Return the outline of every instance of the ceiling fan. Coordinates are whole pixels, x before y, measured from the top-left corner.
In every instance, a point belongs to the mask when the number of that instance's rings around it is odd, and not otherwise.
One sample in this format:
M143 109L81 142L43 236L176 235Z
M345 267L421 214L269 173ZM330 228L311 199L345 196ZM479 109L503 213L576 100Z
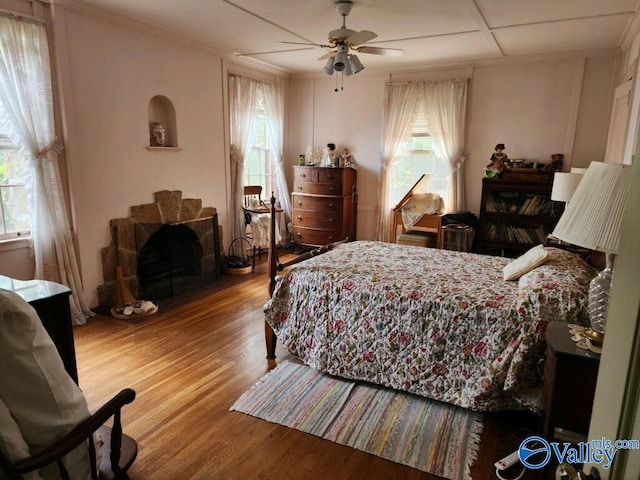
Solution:
M402 55L404 51L400 49L373 47L364 44L377 37L376 33L367 30L357 31L346 28L346 18L353 6L353 2L349 0L334 0L335 8L343 18L342 27L329 32L328 37L329 44L322 44L291 42L281 42L288 44L309 45L332 49L317 60L328 60L323 70L331 76L335 71L340 72L347 76L360 72L364 67L356 55L351 53L351 50L360 53L394 56Z

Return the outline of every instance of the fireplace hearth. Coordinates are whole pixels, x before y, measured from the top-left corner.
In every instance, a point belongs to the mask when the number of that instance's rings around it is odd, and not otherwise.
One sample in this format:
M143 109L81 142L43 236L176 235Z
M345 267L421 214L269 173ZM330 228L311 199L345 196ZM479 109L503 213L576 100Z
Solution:
M112 244L102 249L103 274L105 283L97 288L100 306L109 307L114 304L115 296L116 267L121 265L126 286L136 298L152 300L171 297L216 281L222 272L222 257L217 213L215 208L201 206L202 202L198 199L182 199L182 191L164 191L154 193L156 202L131 207L132 217L110 220Z

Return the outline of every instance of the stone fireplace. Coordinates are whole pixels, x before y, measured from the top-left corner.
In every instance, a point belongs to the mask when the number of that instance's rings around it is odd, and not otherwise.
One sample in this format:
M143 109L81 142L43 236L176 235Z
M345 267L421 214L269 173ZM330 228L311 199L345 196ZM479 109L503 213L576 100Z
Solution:
M222 256L217 213L214 207L202 207L201 199L183 199L181 191L163 191L154 193L155 202L131 207L131 217L110 220L111 244L101 250L104 284L97 288L100 307L113 307L116 294L116 266L122 266L124 282L134 297L147 300L170 297L217 280L222 271Z

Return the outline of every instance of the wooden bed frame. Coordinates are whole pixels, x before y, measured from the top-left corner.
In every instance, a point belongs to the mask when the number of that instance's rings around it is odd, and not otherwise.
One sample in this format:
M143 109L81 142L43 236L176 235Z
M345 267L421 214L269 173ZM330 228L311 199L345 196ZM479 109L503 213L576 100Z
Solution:
M354 184L352 195L352 210L350 230L349 234L345 239L307 251L286 262L279 262L278 258L275 232L276 226L276 200L272 192L270 200L270 241L268 253L268 269L269 283L268 287L269 297L272 296L275 286L278 272L282 271L283 269L326 252L341 244L355 240L357 204L357 191ZM273 330L265 319L265 338L267 354L266 358L271 360L276 358L275 352L277 339Z

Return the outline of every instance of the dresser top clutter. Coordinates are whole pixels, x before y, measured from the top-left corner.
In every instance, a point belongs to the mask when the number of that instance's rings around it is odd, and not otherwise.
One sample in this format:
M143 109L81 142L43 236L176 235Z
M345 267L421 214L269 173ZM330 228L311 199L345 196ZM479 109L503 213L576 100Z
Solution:
M294 166L294 183L292 195L292 240L294 246L315 247L324 245L347 238L355 239L356 225L356 185L357 173L355 169L348 167Z

